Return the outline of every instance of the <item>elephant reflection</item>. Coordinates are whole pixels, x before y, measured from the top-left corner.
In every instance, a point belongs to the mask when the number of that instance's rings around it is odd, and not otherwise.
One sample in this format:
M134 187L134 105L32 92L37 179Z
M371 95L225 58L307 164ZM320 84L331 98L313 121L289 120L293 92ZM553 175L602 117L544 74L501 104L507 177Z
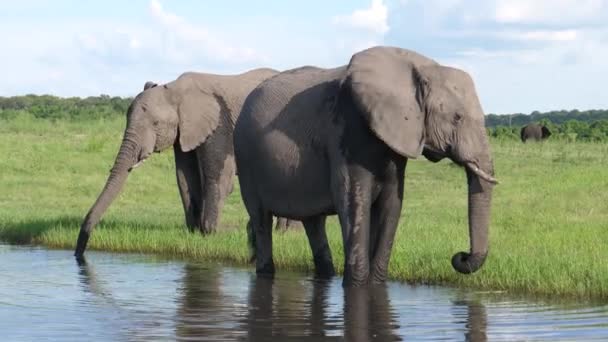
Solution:
M214 267L209 268L194 264L185 264L183 272L182 283L180 291L181 295L176 317L176 337L184 339L205 337L214 340L220 340L228 338L233 335L233 330L225 324L231 321L233 312L226 312L231 299L227 299L223 290L223 279L220 268Z
M248 340L255 341L263 341L275 337L310 336L329 340L326 335L327 328L327 304L326 306L328 283L313 283L312 292L307 291L303 283L296 280L284 280L276 281L268 277L259 277L253 276L250 281L248 299L248 313L243 323L243 330L247 331Z
M480 301L474 300L458 300L453 303L456 308L466 306L466 323L465 327L464 340L468 342L487 342L487 314L485 306Z
M305 338L316 341L400 341L409 332L400 330L396 311L392 306L387 288L383 283L375 286L342 288L336 281L326 280L311 281L297 276L274 279L244 272L231 274L235 279L228 280L221 267L208 268L194 264L185 264L181 278L176 284L178 294L175 316L168 318L175 320L174 339L239 340L249 341L286 340L301 340ZM145 335L160 324L158 319L167 320L166 311L152 318L147 315L138 319L136 310L112 295L110 286L96 274L92 267L84 262L79 267L80 280L85 292L90 293L109 306L114 308L128 335ZM487 316L485 306L478 301L459 298L452 303L458 325L465 324L464 341L487 342Z
M306 336L325 341L370 341L374 340L387 341L397 341L401 340L396 331L397 325L394 313L390 305L387 292L385 286L344 289L344 303L342 315L330 313L329 292L331 283L327 281L312 281L312 291L308 299L303 301L299 298L290 298L286 299L291 303L291 313L280 313L280 306L276 304L280 302L281 287L286 283L283 279L277 281L267 277L253 277L251 281L248 304L249 310L246 322L249 340L258 341L279 337L283 340L287 336L295 338ZM344 326L340 326L340 321L343 316Z
M366 288L356 287L348 287L344 289L344 336L347 341L400 341L403 339L397 335L398 326L396 320L396 314L391 308L386 286L383 283L378 285Z

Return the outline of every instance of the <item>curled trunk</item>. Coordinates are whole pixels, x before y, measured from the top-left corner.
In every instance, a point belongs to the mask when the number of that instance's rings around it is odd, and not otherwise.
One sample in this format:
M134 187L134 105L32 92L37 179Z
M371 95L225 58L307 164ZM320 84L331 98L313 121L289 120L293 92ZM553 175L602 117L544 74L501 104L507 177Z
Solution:
M138 145L130 135L126 135L122 143L115 161L105 185L101 193L87 214L81 226L76 248L75 253L75 257L82 257L91 233L95 226L100 220L102 216L112 202L121 190L130 170L137 162L139 151Z
M487 256L488 250L488 239L491 203L493 184L482 178L475 172L468 168L466 169L468 184L468 213L469 221L470 251L456 253L452 259L452 265L455 270L461 273L468 274L476 271L481 268Z

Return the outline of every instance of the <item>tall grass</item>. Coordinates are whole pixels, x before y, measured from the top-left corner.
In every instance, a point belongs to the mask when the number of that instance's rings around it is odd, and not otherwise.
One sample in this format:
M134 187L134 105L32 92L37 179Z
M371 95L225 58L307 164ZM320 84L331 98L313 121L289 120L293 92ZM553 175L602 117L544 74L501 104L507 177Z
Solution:
M538 144L492 141L496 173L501 183L495 188L492 212L489 258L482 270L472 275L461 275L452 270L449 260L454 252L468 250L467 219L467 192L464 172L448 161L433 164L424 160L411 160L407 167L405 201L390 264L390 278L406 281L540 294L608 298L608 144L548 142ZM124 128L124 118L96 122L46 121L21 116L0 122L0 239L9 243L40 244L55 248L73 248L81 221L103 186L117 151ZM156 155L142 167L132 173L123 191L107 212L90 241L89 248L116 251L163 253L174 257L214 260L243 264L247 263L247 247L244 227L247 217L236 186L223 211L220 233L207 237L188 233L184 227L182 210L176 185L171 151ZM304 231L274 233L274 256L278 269L312 270L311 257ZM343 261L341 238L336 217L328 219L328 233L336 266L341 272Z

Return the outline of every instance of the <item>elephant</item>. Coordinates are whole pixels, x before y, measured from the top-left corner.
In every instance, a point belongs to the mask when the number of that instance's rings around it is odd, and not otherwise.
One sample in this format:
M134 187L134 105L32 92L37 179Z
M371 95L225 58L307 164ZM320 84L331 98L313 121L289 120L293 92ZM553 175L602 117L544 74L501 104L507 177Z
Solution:
M130 172L141 164L154 152L158 153L173 146L177 183L185 214L186 223L191 231L200 230L204 235L215 231L226 196L232 191L235 168L232 136L234 124L248 93L262 81L276 74L276 70L261 68L236 75L220 75L191 72L184 73L174 80L161 86L151 81L145 83L144 90L135 97L127 112L127 122L122 142L104 188L82 222L75 252L75 257L82 257L91 233L105 211L118 194ZM277 224L286 226L290 223L285 220L278 220Z
M497 183L482 110L472 78L465 71L441 65L431 59L413 51L389 46L376 46L353 54L347 66L328 69L306 66L282 72L258 85L246 99L234 130L234 147L242 198L249 216L248 230L258 275L272 276L275 270L272 254L272 215L302 220L313 255L316 275L322 277L335 275L334 268L325 230L326 215L338 214L344 248L344 263L343 286L358 286L385 282L393 241L401 213L405 170L408 159L423 155L434 163L446 157L465 169L468 186L468 207L470 251L456 253L450 262L456 271L467 274L481 269L488 253L488 234L493 186Z
M529 140L536 141L541 141L546 139L550 137L551 133L549 129L545 126L537 123L531 123L521 128L520 134L522 142L525 143Z

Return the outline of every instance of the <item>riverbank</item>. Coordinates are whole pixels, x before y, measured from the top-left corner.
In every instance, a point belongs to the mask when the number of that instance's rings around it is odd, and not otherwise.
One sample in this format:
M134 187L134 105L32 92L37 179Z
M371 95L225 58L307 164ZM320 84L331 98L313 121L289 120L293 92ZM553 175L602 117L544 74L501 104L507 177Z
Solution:
M569 143L549 141L542 144L492 141L496 173L501 183L495 190L492 212L489 258L481 271L467 276L456 273L450 266L450 258L455 252L468 249L466 186L464 172L446 160L434 165L424 160L412 161L408 164L404 205L390 264L390 277L397 280L547 295L608 298L608 145L597 143ZM98 195L113 162L123 132L124 118L93 122L49 121L20 118L0 122L0 240L11 243L44 245L53 248L73 249L81 220ZM171 151L154 156L130 176L124 189L93 234L88 248L114 251L159 253L175 257L225 261L245 265L248 253L244 228L247 218L236 186L223 211L221 232L208 237L187 233L183 223L183 214L176 186ZM278 269L312 270L312 262L304 231L274 233L275 262ZM343 261L341 239L336 217L328 220L328 233L337 270L341 270Z

